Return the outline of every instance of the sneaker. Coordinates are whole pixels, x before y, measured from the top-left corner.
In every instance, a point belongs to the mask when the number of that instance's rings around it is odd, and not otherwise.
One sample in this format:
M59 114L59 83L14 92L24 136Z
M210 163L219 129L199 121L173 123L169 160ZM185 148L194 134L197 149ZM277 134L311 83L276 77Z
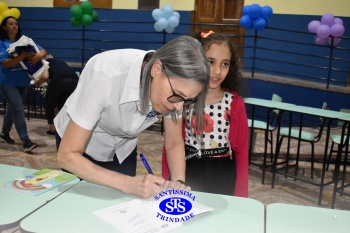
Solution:
M25 152L29 152L34 149L38 147L38 144L34 143L30 140L29 139L27 140L23 143L23 151Z
M5 134L1 133L0 136L1 141L11 145L15 145L15 141L12 139L11 138L9 135L9 133Z
M45 132L47 133L45 134L49 135L53 135L54 136L56 132L57 131L51 131L49 130Z

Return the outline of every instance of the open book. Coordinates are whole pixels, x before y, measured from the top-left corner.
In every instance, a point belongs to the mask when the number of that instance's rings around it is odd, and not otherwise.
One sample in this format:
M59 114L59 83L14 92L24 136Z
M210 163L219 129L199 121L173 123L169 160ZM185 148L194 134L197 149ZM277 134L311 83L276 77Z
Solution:
M76 178L75 175L58 170L47 169L43 169L28 175L24 177L18 178L0 185L1 187L13 190L32 195L36 196L54 188L63 184Z

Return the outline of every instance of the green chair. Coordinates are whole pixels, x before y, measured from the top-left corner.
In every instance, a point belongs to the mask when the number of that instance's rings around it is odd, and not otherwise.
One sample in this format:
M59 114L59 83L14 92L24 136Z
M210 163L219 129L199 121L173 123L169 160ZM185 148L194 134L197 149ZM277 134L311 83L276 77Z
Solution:
M280 111L275 109L271 111L270 119L268 124L266 121L256 120L254 118L254 122L253 123L252 119L248 119L248 128L252 128L253 125L254 130L259 130L264 131L265 135L265 148L263 162L262 164L259 164L252 162L251 163L258 166L261 166L263 171L262 178L262 184L264 184L265 172L267 166L266 164L267 148L267 144L270 144L271 151L270 154L271 163L273 160L273 131L276 130L277 126L277 116L279 115ZM282 102L282 98L278 95L273 93L272 97L272 101Z
M284 128L280 128L280 138L277 143L276 151L276 155L278 156L280 151L281 146L284 138L288 138L300 140L302 142L309 142L311 145L311 179L313 179L314 167L314 147L315 143L319 142L321 138L325 123L323 118L320 118L320 125L317 134L313 133L314 132L309 132L302 130L300 134L300 131L296 129L291 129L283 127ZM328 105L325 101L322 106L322 109L328 109ZM297 156L296 163L296 168L297 170L299 159ZM287 157L286 162L286 167L288 167L289 160Z
M337 151L334 147L335 144L340 145L344 145L346 141L347 137L346 136L343 138L343 142L341 144L341 139L342 135L340 134L332 134L331 136L332 142L330 151L327 162L326 170L328 171L330 162L331 162L332 153ZM347 109L343 108L339 110L341 112L350 113L350 109ZM338 128L341 129L344 123L343 121L338 121ZM349 144L350 146L350 141Z

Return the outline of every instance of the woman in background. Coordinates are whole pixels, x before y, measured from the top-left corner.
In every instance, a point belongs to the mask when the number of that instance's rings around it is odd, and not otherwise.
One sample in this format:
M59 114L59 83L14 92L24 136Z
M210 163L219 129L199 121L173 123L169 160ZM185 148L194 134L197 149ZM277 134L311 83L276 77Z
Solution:
M0 46L0 93L6 101L8 105L3 121L2 131L0 135L1 140L9 144L14 145L15 141L10 137L10 133L13 123L22 142L24 152L29 152L39 146L30 140L27 131L25 119L23 102L27 96L31 79L23 68L19 64L22 60L27 58L30 65L35 65L46 56L46 51L39 46L40 53L30 52L21 52L16 58L8 54L7 50L11 44L17 41L22 35L17 19L12 16L10 16L3 19L0 26L0 37L1 41Z

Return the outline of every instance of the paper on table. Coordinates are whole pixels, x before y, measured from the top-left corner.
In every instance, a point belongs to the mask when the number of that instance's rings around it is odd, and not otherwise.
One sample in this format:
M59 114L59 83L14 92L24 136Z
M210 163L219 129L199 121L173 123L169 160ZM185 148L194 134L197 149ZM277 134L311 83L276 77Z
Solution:
M162 232L166 232L173 229L180 227L183 223L169 223L160 219L156 218L156 214L159 210L158 203L156 201L149 199L144 200L136 199L131 201L120 204L102 209L94 212L93 213L104 221L123 232L132 233L139 233ZM213 210L215 209L197 203L193 203L192 211L194 215L196 215Z

